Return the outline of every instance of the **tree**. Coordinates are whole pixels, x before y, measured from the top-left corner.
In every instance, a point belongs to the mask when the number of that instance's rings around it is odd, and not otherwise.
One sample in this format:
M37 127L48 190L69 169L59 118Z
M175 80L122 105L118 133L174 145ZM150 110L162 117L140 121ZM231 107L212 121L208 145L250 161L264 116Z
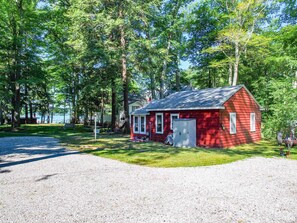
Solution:
M261 44L261 42L257 40L258 36L254 34L255 29L257 24L264 15L266 6L265 5L265 1L261 0L246 0L242 1L220 1L221 6L226 10L225 15L226 21L226 25L223 29L219 31L216 40L216 44L206 50L210 53L219 51L223 52L227 59L221 61L224 63L227 63L229 68L229 85L232 79L232 86L237 85L238 79L238 74L240 59L242 55L247 49L249 44Z
M1 54L3 55L1 63L2 65L1 73L5 78L1 80L7 81L4 85L7 90L7 82L9 85L9 95L11 98L8 106L11 110L11 114L12 128L18 128L20 125L20 117L23 103L27 106L29 92L31 88L28 83L34 84L37 76L36 73L42 71L42 64L40 58L40 53L39 49L42 45L38 37L40 37L42 26L41 17L37 8L37 0L23 0L9 1L1 0L0 3L1 7L0 26L1 37L0 41L2 44ZM28 111L28 107L26 107L25 111Z

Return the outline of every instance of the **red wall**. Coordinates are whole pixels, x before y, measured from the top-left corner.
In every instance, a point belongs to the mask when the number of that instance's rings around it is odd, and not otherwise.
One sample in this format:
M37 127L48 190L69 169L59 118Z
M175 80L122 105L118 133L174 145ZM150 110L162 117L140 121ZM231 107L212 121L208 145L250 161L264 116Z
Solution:
M259 107L254 100L244 88L241 89L227 101L224 105L226 109L220 111L220 117L221 123L226 129L220 128L220 147L224 147L224 148L242 144L255 142L261 140L261 113ZM230 121L229 112L236 112L236 134L230 134ZM254 111L256 118L256 131L251 133L250 129L250 113L253 113Z
M149 123L151 123L152 128L151 135L151 140L160 142L164 142L168 134L173 132L170 129L170 114L179 114L179 118L192 118L196 119L196 146L218 147L220 142L218 137L219 131L219 110L193 110L191 111L169 111L163 112L164 124L164 130L163 134L156 134L155 118L155 114L160 112L150 112L149 119Z

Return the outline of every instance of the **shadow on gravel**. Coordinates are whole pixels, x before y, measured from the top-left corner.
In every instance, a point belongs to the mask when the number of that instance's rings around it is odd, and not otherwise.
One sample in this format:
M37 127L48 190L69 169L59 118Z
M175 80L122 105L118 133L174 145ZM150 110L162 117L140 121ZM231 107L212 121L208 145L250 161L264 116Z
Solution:
M43 137L17 137L19 138L13 137L6 137L4 138L0 138L0 156L3 156L13 154L23 154L27 155L40 154L50 154L62 152L67 151L64 149L56 148L57 146L57 140L53 140L53 138ZM38 149L35 148L38 147Z
M6 169L8 170L0 170L0 173L10 173L12 171L10 170Z
M44 180L48 180L49 178L54 176L58 174L56 173L57 174L53 174L45 175L39 179L36 180L36 182L43 181Z
M68 152L60 153L56 153L51 155L40 157L29 159L22 160L18 161L14 161L2 163L2 165L0 162L0 168L12 166L28 163L29 163L42 160L54 158L58 157L72 155L81 153L77 151L68 151L64 149L63 150Z

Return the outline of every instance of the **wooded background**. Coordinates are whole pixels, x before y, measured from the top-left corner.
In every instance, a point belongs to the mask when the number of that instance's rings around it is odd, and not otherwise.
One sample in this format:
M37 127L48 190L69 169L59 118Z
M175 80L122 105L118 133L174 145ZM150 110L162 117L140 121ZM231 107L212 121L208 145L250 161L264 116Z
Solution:
M95 112L110 108L112 115L112 128L115 128L115 116L122 108L128 118L128 94L150 95L152 99L163 98L168 91L177 91L186 86L201 88L243 84L251 91L263 108L263 128L265 136L272 137L276 131L288 129L297 119L296 87L297 83L297 0L270 0L200 0L64 0L0 0L0 125L11 119L12 128L19 128L21 113L29 120L36 112L44 116L52 112L63 113L63 109L71 107L72 122L77 122L82 115L86 123ZM127 119L126 132L130 131ZM185 62L190 65L184 67Z

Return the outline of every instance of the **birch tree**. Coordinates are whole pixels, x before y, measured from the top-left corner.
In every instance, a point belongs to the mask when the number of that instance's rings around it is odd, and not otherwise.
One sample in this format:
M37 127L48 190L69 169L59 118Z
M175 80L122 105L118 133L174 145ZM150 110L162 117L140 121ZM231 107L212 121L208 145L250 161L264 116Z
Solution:
M257 36L255 33L255 28L257 27L258 23L263 17L265 13L266 4L265 0L228 0L224 1L220 1L221 8L225 11L224 17L226 18L227 24L223 29L219 31L214 45L206 50L207 52L211 53L221 51L226 57L225 63L228 64L229 70L229 84L235 86L238 82L238 78L240 59L243 53L245 53L248 48L248 45L252 43L261 45L261 42L257 41ZM252 42L252 38L254 41Z

